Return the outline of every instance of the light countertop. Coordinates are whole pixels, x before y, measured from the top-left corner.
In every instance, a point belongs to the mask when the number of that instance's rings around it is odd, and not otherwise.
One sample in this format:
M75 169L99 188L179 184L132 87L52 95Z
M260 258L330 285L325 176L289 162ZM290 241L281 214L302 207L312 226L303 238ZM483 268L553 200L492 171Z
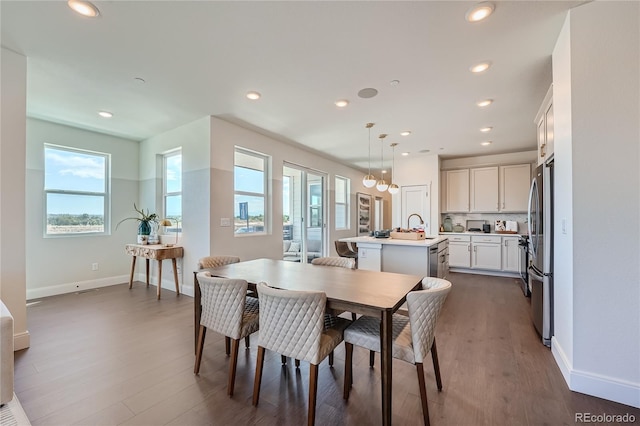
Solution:
M442 236L453 235L471 235L488 236L486 235L493 236L494 236L517 237L519 237L523 234L518 233L516 234L494 233L496 232L490 233L479 232L471 231L466 231L464 232L442 232L438 233Z
M429 247L447 239L446 235L432 235L423 240L408 240L389 238L378 238L367 236L343 238L339 240L341 241L354 243L369 244L396 245L422 247Z

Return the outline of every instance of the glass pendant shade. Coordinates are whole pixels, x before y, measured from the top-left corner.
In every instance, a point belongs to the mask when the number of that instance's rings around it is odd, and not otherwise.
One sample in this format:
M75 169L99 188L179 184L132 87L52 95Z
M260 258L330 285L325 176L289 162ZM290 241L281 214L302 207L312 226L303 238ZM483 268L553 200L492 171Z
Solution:
M377 181L376 186L377 190L381 192L383 192L387 190L389 186L384 179L381 179Z
M377 182L375 176L368 174L363 179L363 185L368 188L371 188L376 185Z
M390 184L388 188L388 192L393 195L397 194L399 191L399 186L393 183L391 184Z

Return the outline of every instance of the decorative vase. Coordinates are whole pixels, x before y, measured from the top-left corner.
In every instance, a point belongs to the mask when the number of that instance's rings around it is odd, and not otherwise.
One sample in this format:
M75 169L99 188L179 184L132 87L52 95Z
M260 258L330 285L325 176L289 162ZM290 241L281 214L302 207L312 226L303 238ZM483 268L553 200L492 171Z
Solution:
M156 222L151 222L150 224L151 228L151 231L148 238L148 244L158 244L159 242L158 229L158 223Z
M140 221L138 227L138 235L137 240L138 244L148 244L149 238L149 236L151 232L151 226L149 222L147 221Z

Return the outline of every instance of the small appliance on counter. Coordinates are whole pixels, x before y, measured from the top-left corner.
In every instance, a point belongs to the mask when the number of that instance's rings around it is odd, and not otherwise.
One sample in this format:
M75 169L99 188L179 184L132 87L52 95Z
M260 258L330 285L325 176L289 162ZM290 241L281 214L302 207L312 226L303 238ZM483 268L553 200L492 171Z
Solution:
M482 227L482 231L485 233L490 233L491 231L491 226L488 224L484 224Z
M483 226L485 225L485 221L483 220L467 220L467 230L470 232L482 232L483 230Z
M380 231L375 231L373 232L373 236L376 238L389 238L390 236L390 231L388 230L378 230Z

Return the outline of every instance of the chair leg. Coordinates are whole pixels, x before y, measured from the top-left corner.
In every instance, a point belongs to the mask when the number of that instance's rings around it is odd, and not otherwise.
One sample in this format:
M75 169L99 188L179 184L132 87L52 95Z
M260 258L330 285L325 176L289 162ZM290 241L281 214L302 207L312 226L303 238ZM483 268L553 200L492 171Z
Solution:
M370 354L369 364L371 368L374 368L375 362L375 351L370 350Z
M352 311L352 321L356 321L357 317L356 313L353 313Z
M295 367L298 368L300 367L300 361L299 359L295 359Z
M196 349L196 357L194 369L194 374L199 374L199 372L202 356L206 329L204 325L200 325L197 344Z
M334 351L331 351L329 355L328 356L328 360L329 366L333 366L334 362Z
M420 392L422 407L424 422L424 426L430 426L429 417L426 389L424 374L423 363L415 363L418 377L418 381Z
M231 338L226 336L225 337L225 352L228 357L230 354L230 348Z
M281 355L281 362L284 366L287 362L287 357L283 355Z
M237 367L237 362L239 346L239 339L232 339L232 351L231 358L229 366L228 389L228 394L230 397L233 396L234 390L236 371Z
M309 397L308 426L312 426L315 425L315 417L316 407L317 393L318 371L318 365L310 364L309 383Z
M257 358L256 363L256 368L254 384L252 405L256 406L258 403L261 383L262 373L264 361L265 350L262 346L258 346Z
M349 398L350 390L352 383L352 364L353 348L353 344L345 342L345 370L343 390L343 399L348 400Z
M431 349L431 353L434 369L437 385L438 390L441 391L442 389L442 384L439 366L435 336L434 338Z
M250 348L250 335L247 335L245 338L245 346L247 349Z

